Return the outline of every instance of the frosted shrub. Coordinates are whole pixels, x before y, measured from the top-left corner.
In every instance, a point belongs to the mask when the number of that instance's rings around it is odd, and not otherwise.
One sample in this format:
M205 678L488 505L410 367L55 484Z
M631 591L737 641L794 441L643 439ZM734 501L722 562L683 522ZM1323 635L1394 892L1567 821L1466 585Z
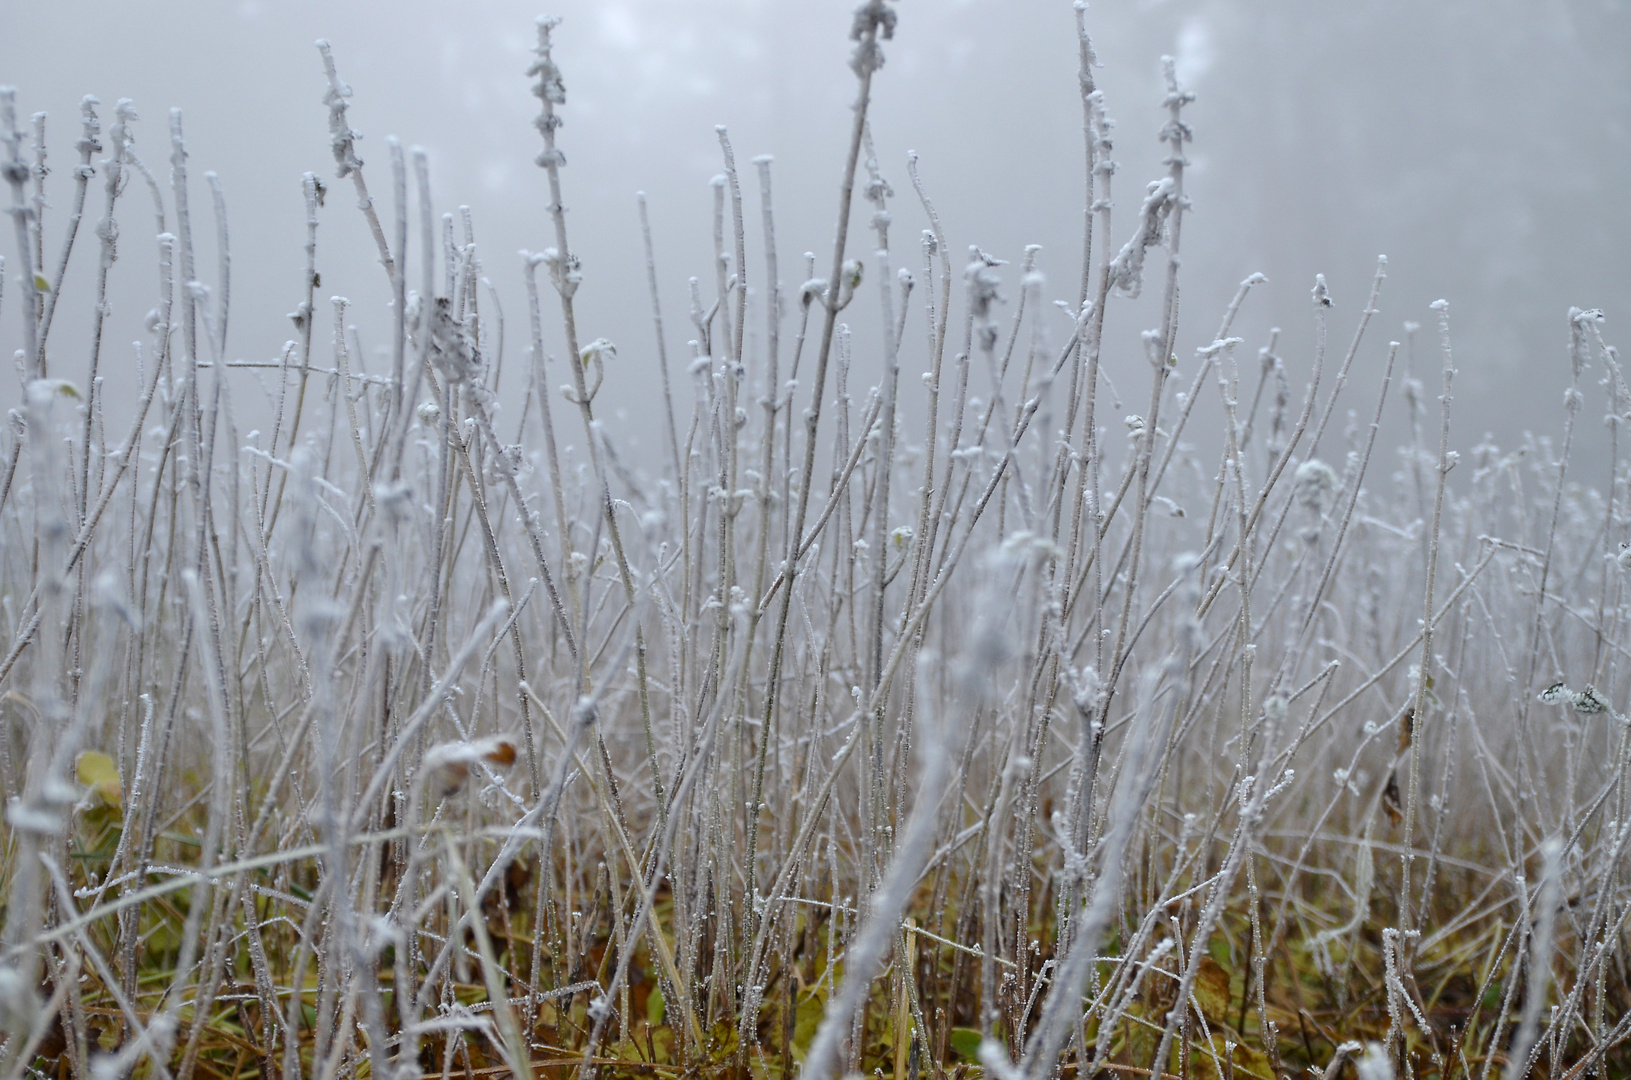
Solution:
M171 116L168 186L136 155L130 102L106 133L86 98L66 221L49 212L44 123L21 130L14 91L0 91L0 155L16 237L4 267L22 385L0 439L0 896L0 1076L329 1078L619 1073L750 1076L1185 1076L1608 1076L1631 1070L1624 934L1631 835L1626 492L1615 425L1631 406L1600 312L1571 312L1567 358L1562 440L1508 455L1486 444L1458 471L1449 308L1437 304L1439 445L1423 380L1393 377L1399 346L1373 341L1386 260L1350 330L1323 277L1312 290L1313 355L1283 363L1274 334L1243 372L1233 322L1261 275L1244 280L1213 333L1179 308L1189 94L1166 63L1165 171L1130 212L1115 213L1110 109L1079 4L1087 234L1061 340L1035 253L954 252L932 198L936 163L906 158L911 193L896 194L867 124L897 15L873 0L854 15L856 94L831 249L789 270L778 255L770 159L754 158L755 204L721 127L713 278L692 278L690 352L672 385L651 226L640 199L655 347L636 324L582 342L560 125L572 101L544 19L531 71L551 233L508 268L480 244L471 212L437 218L427 154L387 139L389 183L358 157L337 55L319 42L336 178L351 181L393 299L388 367L366 370L340 298L318 296L323 185L309 174L302 293L236 302L292 305L295 336L275 363L227 360L226 200L210 173L210 225L201 222L179 113ZM156 254L159 291L134 348L135 396L114 401L97 366L129 326L104 324L108 275ZM661 385L664 429L656 456L637 458L603 425L596 399L607 382ZM1160 300L1142 338L1148 398L1124 409L1102 371L1106 319L1130 319L1140 291ZM1591 370L1603 371L1613 450L1607 491L1586 490L1569 460ZM500 371L502 320L482 291L483 259L527 284L529 355ZM97 295L58 301L92 179L102 177ZM1345 433L1328 427L1355 362L1384 372ZM1384 415L1412 413L1398 477L1371 467ZM55 350L52 328L77 318L93 328L91 363ZM924 334L928 370L900 382L905 334Z

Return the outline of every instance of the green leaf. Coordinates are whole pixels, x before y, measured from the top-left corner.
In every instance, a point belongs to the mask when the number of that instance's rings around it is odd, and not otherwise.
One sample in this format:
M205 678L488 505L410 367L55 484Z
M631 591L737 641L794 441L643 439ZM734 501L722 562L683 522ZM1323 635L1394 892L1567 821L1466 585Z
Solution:
M949 1040L951 1046L956 1053L966 1061L973 1063L978 1063L978 1052L982 1037L978 1029L957 1027L952 1029Z
M665 1000L659 987L654 987L648 995L646 1006L646 1016L649 1024L655 1028L663 1022L665 1009Z

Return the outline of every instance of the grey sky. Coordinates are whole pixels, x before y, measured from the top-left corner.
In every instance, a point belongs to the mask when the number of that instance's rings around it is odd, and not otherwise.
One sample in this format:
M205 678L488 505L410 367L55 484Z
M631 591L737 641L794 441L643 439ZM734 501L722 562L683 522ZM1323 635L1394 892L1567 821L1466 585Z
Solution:
M1440 295L1450 298L1462 371L1458 443L1484 428L1557 427L1569 304L1607 308L1611 341L1631 291L1631 215L1622 196L1631 156L1631 11L1606 1L1317 4L1279 0L1103 1L1089 11L1109 114L1117 120L1117 243L1124 239L1144 183L1159 173L1160 54L1174 53L1196 94L1180 356L1207 342L1238 279L1260 269L1271 279L1239 323L1252 350L1279 324L1293 371L1306 366L1311 277L1325 272L1338 302L1334 336L1346 341L1379 252L1392 260L1372 352ZM550 243L526 76L536 7L507 0L396 3L57 0L0 6L0 82L18 86L22 113L49 111L54 172L48 250L60 246L80 94L134 98L143 117L137 148L157 170L166 163L166 110L184 108L194 181L215 169L227 189L234 262L231 355L270 360L289 336L303 258L301 173L333 178L315 37L328 37L355 96L351 114L377 197L388 211L387 133L429 148L438 210L472 205L483 260L507 313L507 361L521 371L526 319L517 251ZM846 67L849 4L747 0L577 0L559 4L558 54L569 90L561 139L574 245L585 261L584 338L611 337L623 351L612 394L638 436L655 417L649 377L652 343L633 192L650 194L671 356L685 357L687 276L712 280L710 179L720 168L714 124L729 124L756 223L755 154L774 153L782 279L792 289L803 279L802 251L828 252L852 79ZM1075 296L1083 200L1075 43L1068 0L906 0L878 87L873 129L881 165L896 189L896 262L918 265L915 238L924 223L907 184L904 153L915 148L956 252L972 243L1017 263L1025 243L1042 243L1049 299ZM385 343L385 281L349 192L337 189L322 216L319 301L346 294L369 351ZM153 300L151 217L144 195L125 199L109 361L114 380ZM70 279L53 345L57 372L73 378L82 369L89 273ZM1137 330L1154 316L1116 316L1126 335L1106 370L1132 378ZM8 280L0 336L17 342L16 283ZM750 282L763 275L756 235L748 252Z

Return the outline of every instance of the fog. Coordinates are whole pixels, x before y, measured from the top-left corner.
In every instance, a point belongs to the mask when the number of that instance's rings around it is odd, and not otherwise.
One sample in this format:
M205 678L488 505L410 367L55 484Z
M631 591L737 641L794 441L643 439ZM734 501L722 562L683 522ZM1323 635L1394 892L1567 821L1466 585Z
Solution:
M1605 308L1613 331L1631 293L1631 214L1624 195L1631 164L1631 9L1610 0L1325 4L1279 0L1099 2L1088 11L1107 110L1116 121L1116 243L1129 234L1144 183L1160 174L1161 55L1175 55L1180 79L1195 92L1179 358L1208 343L1238 280L1260 270L1270 282L1250 299L1236 330L1254 350L1276 325L1292 375L1305 371L1312 333L1308 297L1315 273L1326 274L1338 307L1333 340L1347 340L1381 253L1391 261L1376 327L1355 367L1358 390L1407 319L1431 324L1427 304L1449 299L1458 363L1456 443L1560 426L1569 306ZM80 0L0 6L0 83L17 86L21 116L47 111L52 167L46 247L54 266L68 209L79 97L133 98L142 116L136 149L163 180L168 170L167 110L183 109L199 236L212 234L203 172L218 172L226 192L232 249L230 357L271 361L294 333L286 315L303 298L303 172L314 171L330 185L318 241L320 319L313 359L325 361L328 296L346 295L371 364L387 342L387 285L351 191L335 183L317 38L330 39L341 74L355 91L350 116L381 212L391 212L386 135L428 149L438 211L470 205L482 261L505 312L506 395L522 386L527 330L518 250L552 243L527 76L536 7L504 0L454 4L173 0L159 5ZM648 192L671 359L688 356L687 277L713 297L711 178L722 169L714 125L727 124L747 190L750 287L764 287L751 158L772 153L782 282L791 291L804 279L803 251L829 256L854 79L847 67L849 4L747 0L575 0L558 3L557 53L569 89L560 139L574 247L585 265L578 310L583 339L610 337L621 353L608 378L608 423L655 449L654 346L634 192ZM1076 297L1084 203L1076 42L1069 0L906 0L876 88L872 130L881 168L894 187L896 263L920 266L915 237L926 222L907 181L905 155L914 150L955 252L974 244L1005 260L1011 304L1025 244L1040 244L1049 300ZM152 215L146 192L131 190L120 203L121 241L104 362L110 389L130 384L131 342L156 299ZM94 186L50 350L53 376L84 378L99 190ZM1132 398L1142 355L1133 332L1107 343L1106 372ZM17 264L10 229L0 340L19 347ZM200 277L219 283L212 243L200 240ZM921 329L907 335L906 370L922 355ZM237 408L253 412L254 384L238 384ZM561 351L560 334L546 318L546 349ZM857 354L863 381L875 360L863 344ZM864 214L857 212L850 243L863 243Z

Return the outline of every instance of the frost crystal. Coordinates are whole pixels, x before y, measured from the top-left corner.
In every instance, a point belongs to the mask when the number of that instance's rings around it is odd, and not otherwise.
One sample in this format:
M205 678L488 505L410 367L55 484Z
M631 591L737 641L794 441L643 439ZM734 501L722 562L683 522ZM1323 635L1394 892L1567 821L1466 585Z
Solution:
M1111 281L1118 292L1130 298L1136 298L1141 291L1145 252L1151 247L1160 242L1166 222L1177 202L1175 181L1169 176L1149 184L1141 209L1141 217L1138 232L1126 243L1110 265Z

